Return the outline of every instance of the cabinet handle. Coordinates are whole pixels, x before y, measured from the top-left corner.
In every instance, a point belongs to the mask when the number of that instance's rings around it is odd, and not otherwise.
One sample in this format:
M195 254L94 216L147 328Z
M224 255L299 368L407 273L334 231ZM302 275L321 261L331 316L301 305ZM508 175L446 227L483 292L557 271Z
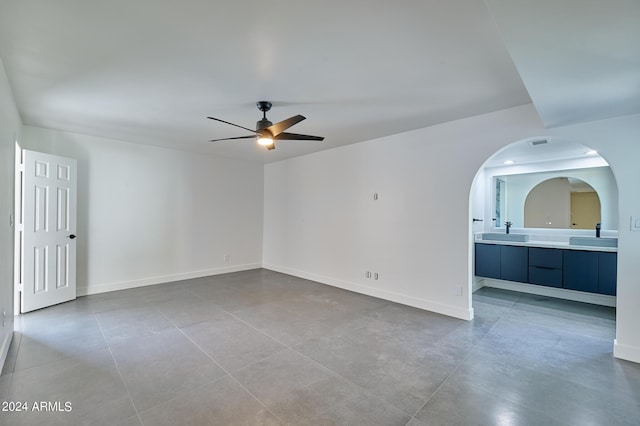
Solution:
M550 267L540 266L532 266L530 267L541 269L554 270L558 269L559 271L559 268Z

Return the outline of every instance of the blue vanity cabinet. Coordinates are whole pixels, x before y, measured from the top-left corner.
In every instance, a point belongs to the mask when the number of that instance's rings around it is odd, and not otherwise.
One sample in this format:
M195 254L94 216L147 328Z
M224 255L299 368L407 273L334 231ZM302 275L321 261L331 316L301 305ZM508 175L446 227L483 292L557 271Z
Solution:
M483 277L500 279L500 245L476 243L475 246L475 275Z
M529 283L534 284L561 288L563 281L563 250L550 248L543 248L531 247L529 250Z
M502 245L500 253L500 278L504 280L528 283L528 247Z
M497 279L599 294L616 296L617 274L617 253L592 250L579 250L558 248L518 246L516 245L475 243L475 276Z
M563 257L563 287L567 289L596 293L598 292L599 270L598 266L600 253L595 251L565 250Z
M598 252L598 293L607 295L616 296L617 274L617 253L613 252Z

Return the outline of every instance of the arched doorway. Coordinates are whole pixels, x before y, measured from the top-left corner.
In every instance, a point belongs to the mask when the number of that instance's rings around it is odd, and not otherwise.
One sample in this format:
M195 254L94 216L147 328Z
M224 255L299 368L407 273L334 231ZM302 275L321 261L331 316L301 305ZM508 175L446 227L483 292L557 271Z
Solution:
M597 293L567 291L533 285L527 279L512 286L506 280L494 277L498 281L490 281L475 274L475 239L484 234L505 234L508 221L510 233L524 235L543 246L561 248L563 243L568 245L572 237L594 237L597 223L603 237L617 240L618 218L618 192L616 180L606 160L589 147L579 143L550 138L530 138L514 142L500 150L485 161L475 176L470 195L470 213L474 220L472 227L470 293L475 291L487 284L522 292L614 307L616 299L610 294L604 297ZM587 225L578 226L570 211L572 192L593 193L600 205L597 220L590 218L586 220ZM534 206L538 193L531 196L532 190L544 182L550 183L557 192L562 185L568 193L557 196L553 201L541 202ZM527 220L527 209L536 220ZM557 220L563 215L563 221ZM576 198L583 197L579 193Z

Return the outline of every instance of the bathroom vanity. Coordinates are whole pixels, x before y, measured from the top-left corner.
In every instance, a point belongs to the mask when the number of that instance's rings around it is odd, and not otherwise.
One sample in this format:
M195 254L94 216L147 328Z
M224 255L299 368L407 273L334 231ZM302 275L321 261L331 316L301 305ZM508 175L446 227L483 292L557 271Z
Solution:
M617 264L617 246L583 245L579 244L598 244L599 240L593 243L587 240L573 244L566 242L522 241L507 241L485 240L477 238L475 242L475 275L479 277L545 287L610 296L616 296ZM602 241L603 244L612 244L608 241ZM536 289L530 289L533 294ZM571 293L565 292L565 296Z

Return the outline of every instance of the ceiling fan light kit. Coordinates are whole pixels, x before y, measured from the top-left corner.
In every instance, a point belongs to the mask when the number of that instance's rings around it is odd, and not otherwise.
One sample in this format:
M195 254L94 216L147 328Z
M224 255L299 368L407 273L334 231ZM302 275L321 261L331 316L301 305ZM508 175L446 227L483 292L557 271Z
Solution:
M272 106L271 102L265 101L259 101L255 104L259 110L263 112L263 118L257 121L255 130L216 118L212 117L207 118L237 127L254 133L254 135L217 139L211 140L210 142L229 140L256 138L258 144L265 146L269 150L275 149L275 140L300 140L323 141L324 137L283 132L306 118L300 114L274 124L266 118L266 112L270 110Z

